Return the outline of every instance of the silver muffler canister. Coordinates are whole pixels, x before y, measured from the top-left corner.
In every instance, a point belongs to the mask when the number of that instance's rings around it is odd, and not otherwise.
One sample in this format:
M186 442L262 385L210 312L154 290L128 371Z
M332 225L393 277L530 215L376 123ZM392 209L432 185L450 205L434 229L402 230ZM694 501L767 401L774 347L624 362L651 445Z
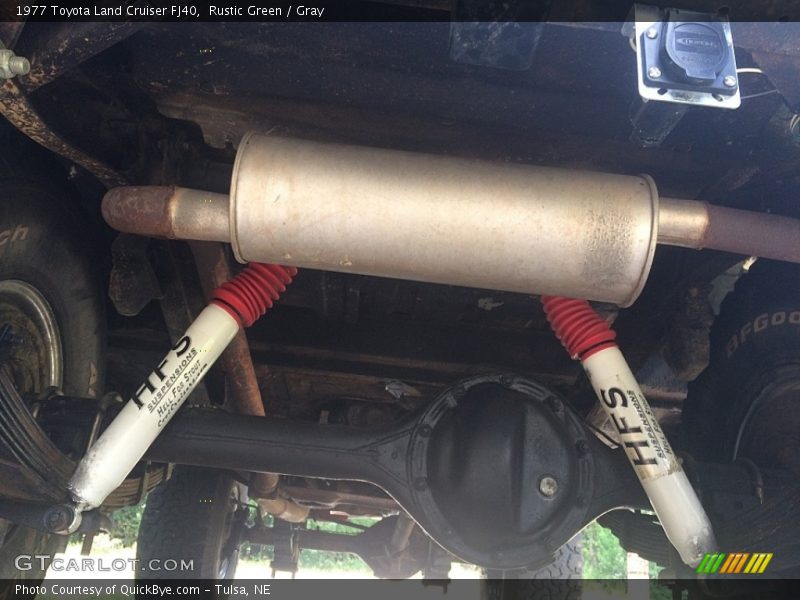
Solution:
M629 305L635 301L646 281L657 240L658 197L654 182L647 176L638 177L471 160L248 134L241 142L234 167L230 200L230 238L237 260L271 262L308 268L527 293L552 294Z
M154 237L231 242L239 261L277 262L285 265L484 288L600 300L628 306L637 298L647 278L656 243L699 249L707 248L751 256L800 263L800 219L673 198L659 198L650 177L636 177L511 164L502 164L249 134L242 140L235 165L230 197L205 191L171 187L150 186L113 188L105 195L102 208L106 222L120 231Z

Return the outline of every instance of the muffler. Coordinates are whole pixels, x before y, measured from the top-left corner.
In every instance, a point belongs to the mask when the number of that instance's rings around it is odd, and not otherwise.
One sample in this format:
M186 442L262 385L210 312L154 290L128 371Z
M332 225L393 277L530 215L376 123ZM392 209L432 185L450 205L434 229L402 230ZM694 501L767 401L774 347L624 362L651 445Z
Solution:
M647 278L657 242L695 248L709 248L800 262L800 225L797 220L679 200L659 199L655 184L649 176L628 176L481 161L290 139L251 133L241 141L234 168L229 200L225 195L169 187L127 187L110 190L103 201L103 214L110 225L121 231L149 236L230 242L238 261L270 262L308 268L509 291L583 298L628 306L636 300Z
M636 299L647 277L656 242L657 192L650 177L633 177L486 162L249 134L242 141L234 168L228 214L223 216L224 195L165 188L119 188L111 190L103 201L103 214L110 225L118 230L150 236L230 241L238 261L251 261L268 255L281 264L317 269L518 292L559 294L629 305Z
M654 253L658 195L651 178L562 171L549 168L485 163L454 158L331 144L320 144L253 134L244 139L234 167L231 189L230 223L231 241L238 261L251 261L258 255L278 255L283 262L310 268L527 293L553 291L573 297L595 296L599 300L628 305L634 301L644 284Z

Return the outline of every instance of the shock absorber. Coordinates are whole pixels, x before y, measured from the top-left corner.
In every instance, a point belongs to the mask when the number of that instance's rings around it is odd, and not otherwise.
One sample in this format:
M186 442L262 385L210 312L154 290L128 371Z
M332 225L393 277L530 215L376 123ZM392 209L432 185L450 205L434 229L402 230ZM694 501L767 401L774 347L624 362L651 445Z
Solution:
M77 513L100 506L109 494L118 487L142 457L151 444L198 384L241 327L249 327L269 309L297 273L296 268L251 262L241 273L214 291L212 301L198 316L165 357L145 380L80 462L68 486ZM71 530L80 524L77 519Z
M541 300L548 319L556 335L573 358L581 361L601 405L619 433L621 443L632 466L637 475L668 538L687 565L696 566L707 552L713 551L716 545L710 522L698 498L615 341L616 334L585 300L546 296L542 296Z

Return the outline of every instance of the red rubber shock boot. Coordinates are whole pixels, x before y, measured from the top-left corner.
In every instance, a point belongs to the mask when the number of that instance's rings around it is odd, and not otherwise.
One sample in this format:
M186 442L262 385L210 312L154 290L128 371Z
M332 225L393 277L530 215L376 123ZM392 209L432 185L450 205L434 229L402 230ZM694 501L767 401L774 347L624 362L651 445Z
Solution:
M245 269L231 280L223 284L213 292L213 303L227 311L243 327L249 327L268 310L272 307L291 282L298 272L296 268L264 263L249 263Z
M616 334L610 327L585 300L543 296L541 300L547 317L556 335L572 357L581 361L602 406L619 434L620 443L651 502L668 538L678 551L683 561L693 567L700 563L706 553L713 552L716 544L710 522L698 498L615 341Z
M100 506L105 499L127 476L240 329L251 325L269 309L297 273L295 268L251 262L241 273L215 290L212 299L166 356L147 378L83 458L69 484L70 494L79 511Z
M573 359L583 360L595 353L607 348L616 347L616 334L610 327L585 300L548 296L542 296L541 301L548 320L557 337Z

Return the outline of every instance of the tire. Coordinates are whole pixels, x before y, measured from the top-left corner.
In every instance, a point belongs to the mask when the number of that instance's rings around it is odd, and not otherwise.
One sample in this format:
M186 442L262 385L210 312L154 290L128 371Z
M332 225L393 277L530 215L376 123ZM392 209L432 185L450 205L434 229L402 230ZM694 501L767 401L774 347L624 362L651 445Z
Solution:
M56 197L48 190L25 180L0 179L0 280L14 279L24 281L38 290L51 306L60 330L64 364L63 391L67 395L96 397L104 376L103 356L105 336L105 314L101 283L92 250L82 240L86 238L80 219L66 208L64 200Z
M235 573L239 555L240 527L243 523L239 502L243 495L243 487L226 472L192 467L175 468L172 478L156 487L148 496L139 531L137 546L137 556L142 570L137 573L137 579L198 579L231 580ZM164 569L167 560L191 563L191 568L168 571Z
M0 285L3 295L0 310L0 325L6 323L23 328L22 345L5 351L6 363L10 366L16 385L25 392L36 392L56 381L67 395L97 396L104 379L103 353L105 336L105 319L102 289L91 251L82 241L86 237L79 219L64 199L46 187L6 172L0 172ZM14 563L18 555L52 554L65 549L67 537L53 536L0 521L0 580L40 581L47 571L37 566L21 572ZM17 293L44 299L60 338L61 354L61 377L42 361L42 347L26 348L37 337L24 328L31 327L17 305Z
M781 467L800 475L800 447L796 433L800 424L800 405L793 399L800 396L800 269L795 265L759 260L737 283L734 292L726 298L711 332L711 350L709 367L690 385L684 412L684 425L690 450L700 460L728 461L745 458L762 467Z
M504 573L488 572L482 591L482 600L531 600L535 599L550 600L577 600L581 599L583 566L582 539L580 533L557 551L551 564L538 570Z

